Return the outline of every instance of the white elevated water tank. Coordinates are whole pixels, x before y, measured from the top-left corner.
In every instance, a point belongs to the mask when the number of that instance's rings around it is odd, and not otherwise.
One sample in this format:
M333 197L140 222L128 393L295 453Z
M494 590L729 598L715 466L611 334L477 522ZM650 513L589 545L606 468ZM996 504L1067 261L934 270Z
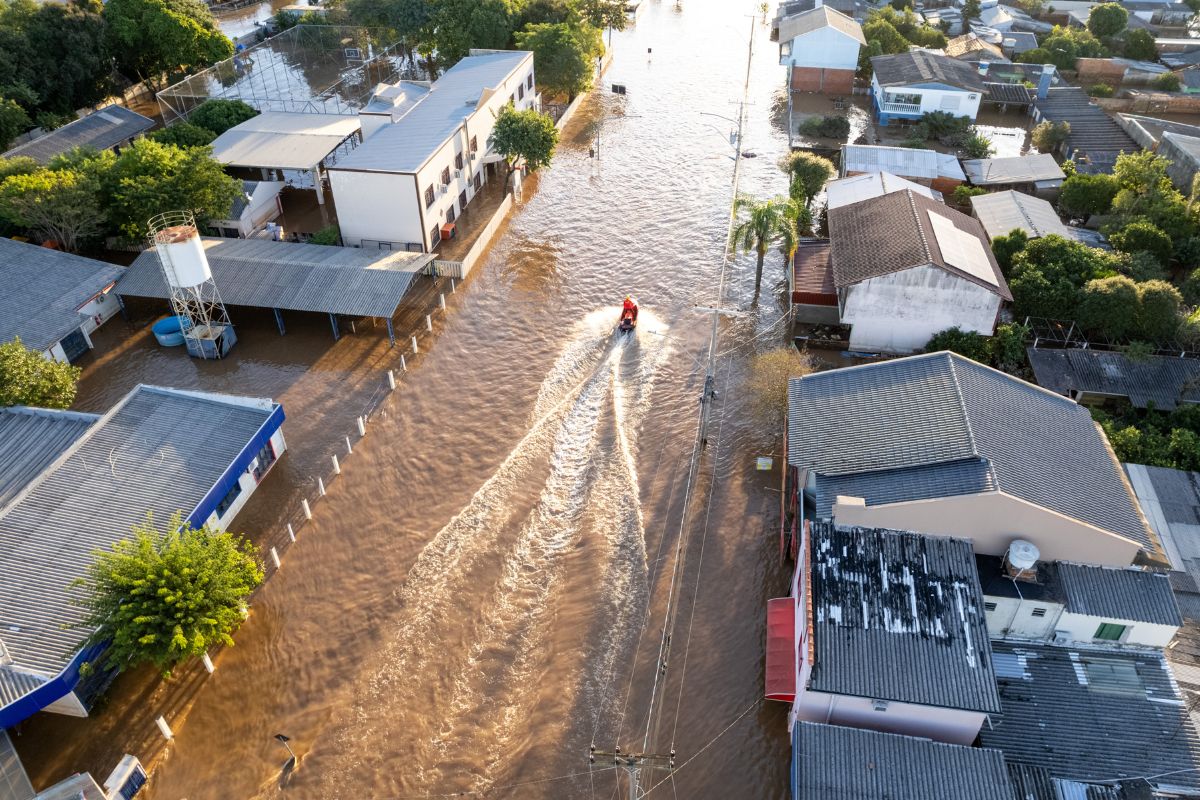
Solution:
M163 265L168 282L176 288L192 288L212 279L211 271L198 232L193 224L179 224L153 231L153 239L155 248Z
M1026 540L1016 539L1011 543L1008 553L1008 561L1015 568L1019 570L1026 570L1035 567L1040 557L1040 552L1036 545Z

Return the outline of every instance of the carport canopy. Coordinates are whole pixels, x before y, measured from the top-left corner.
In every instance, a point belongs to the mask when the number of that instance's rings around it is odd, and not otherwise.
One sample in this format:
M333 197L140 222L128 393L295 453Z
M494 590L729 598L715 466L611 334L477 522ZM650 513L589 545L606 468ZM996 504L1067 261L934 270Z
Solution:
M361 127L358 117L316 113L268 112L258 115L226 131L212 143L214 159L227 166L287 170L314 170L344 142L359 131Z

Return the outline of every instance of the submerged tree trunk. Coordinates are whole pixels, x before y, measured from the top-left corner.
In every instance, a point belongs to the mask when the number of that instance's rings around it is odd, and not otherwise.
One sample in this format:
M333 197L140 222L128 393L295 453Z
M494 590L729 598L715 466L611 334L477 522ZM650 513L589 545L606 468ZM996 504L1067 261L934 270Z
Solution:
M766 252L760 248L757 254L757 259L755 283L755 290L756 296L760 289L764 263Z

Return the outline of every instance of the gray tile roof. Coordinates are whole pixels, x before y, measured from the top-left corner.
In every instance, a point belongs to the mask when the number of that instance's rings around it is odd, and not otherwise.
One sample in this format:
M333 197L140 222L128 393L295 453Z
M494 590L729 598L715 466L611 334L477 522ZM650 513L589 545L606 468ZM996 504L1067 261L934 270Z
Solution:
M80 146L93 148L99 151L107 150L154 127L155 121L122 106L110 105L10 150L2 155L6 158L24 156L33 158L42 164L46 164L56 156Z
M904 470L975 459L987 461L998 490L1150 547L1156 546L1116 460L1086 409L1043 389L954 354L942 352L812 374L789 382L788 459L790 465L828 476L844 476L893 470L896 481L904 481Z
M420 168L446 141L474 109L484 91L498 87L533 54L525 51L503 51L471 56L462 59L436 81L429 92L395 123L384 127L352 152L339 160L331 169L411 173ZM480 141L481 152L487 145Z
M809 688L815 691L989 713L999 710L988 640L984 608L970 542L956 538L861 528L836 529L831 523L815 523L811 532L811 584L814 656Z
M1009 762L1045 768L1055 778L1100 781L1173 773L1162 782L1197 787L1197 772L1175 772L1200 767L1200 741L1161 653L1026 645L999 641L992 643L994 657L1010 659L1011 665L998 680L1003 711L980 731L982 746L1001 749Z
M100 417L96 415L20 407L0 409L0 509L8 502L83 434Z
M1023 230L1030 239L1052 234L1069 237L1069 232L1050 203L1045 200L1012 190L1008 190L970 197L973 212L984 227L990 238L1006 235L1015 229Z
M35 675L54 676L68 664L88 632L77 627L83 611L71 604L73 580L83 575L95 549L107 548L129 534L132 525L143 521L148 510L164 523L176 510L190 515L271 415L275 407L270 401L197 394L140 385L92 426L16 498L0 509L0 637L15 666ZM0 685L21 680L13 670L0 668Z
M123 271L121 267L55 250L0 237L0 344L19 336L26 346L38 350L48 349L79 327L83 320L76 310L116 281Z
M973 458L964 460L930 464L898 470L832 476L818 475L816 482L816 511L818 518L830 518L832 507L838 496L862 498L870 506L909 501L975 494L998 490L994 474L988 462L981 459Z
M891 87L927 84L942 84L971 92L982 93L985 88L985 82L977 69L969 64L954 58L924 50L912 50L903 53L871 57L871 65L880 85L884 87Z
M947 744L920 738L809 722L798 722L793 730L793 800L863 800L881 798L902 800L1013 800L1002 754L998 751Z
M824 5L783 18L778 25L778 41L787 42L819 29L831 28L840 32L862 45L866 45L861 26L853 18L835 9Z
M996 186L1042 182L1059 183L1065 179L1065 175L1051 154L1034 153L1028 155L1002 158L970 159L962 161L962 166L970 182L978 186Z
M1152 356L1134 361L1121 353L1088 349L1059 349L1029 348L1027 352L1036 382L1045 388L1065 396L1077 391L1108 396L1128 398L1133 407L1146 408L1151 405L1162 411L1172 410L1181 402L1200 403L1200 360L1165 356Z
M1170 580L1166 573L1158 573L1132 568L1115 568L1058 562L1058 577L1066 598L1066 609L1072 613L1115 619L1179 626L1183 623L1173 595Z
M1054 784L1049 772L1042 768L1020 763L1008 763L1007 766L1010 782L1012 786L1014 800L1061 800L1055 790Z
M229 239L204 237L202 241L215 282L225 303L230 305L387 318L393 317L417 272L437 258L435 254L427 254L281 242L259 239ZM148 249L137 257L115 289L123 296L168 298L167 288L156 252Z
M991 251L984 228L977 220L921 194L905 189L829 210L827 216L831 243L831 261L835 283L840 289L872 278L930 264L991 291L1008 300L1013 298ZM957 229L978 238L993 274L994 283L948 263L942 253L930 218L935 215L949 221Z

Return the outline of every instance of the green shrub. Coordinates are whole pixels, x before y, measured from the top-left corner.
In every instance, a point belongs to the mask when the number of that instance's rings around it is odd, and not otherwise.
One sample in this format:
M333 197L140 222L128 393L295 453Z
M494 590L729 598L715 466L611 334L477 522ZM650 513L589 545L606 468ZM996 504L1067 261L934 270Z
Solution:
M323 228L312 235L308 243L322 245L336 245L339 243L340 235L339 227L335 224Z
M1087 88L1087 94L1092 97L1105 98L1113 97L1114 92L1114 88L1108 84L1101 83L1095 84Z
M987 194L987 190L981 187L975 187L962 184L955 187L952 196L953 202L957 205L964 206L968 205L971 197Z
M829 115L831 116L810 117L803 121L799 127L801 133L811 136L840 139L844 139L849 136L851 125L848 117L840 115Z
M1155 87L1161 91L1172 92L1176 92L1180 90L1181 84L1179 77L1174 73L1168 72L1160 75L1155 81Z

